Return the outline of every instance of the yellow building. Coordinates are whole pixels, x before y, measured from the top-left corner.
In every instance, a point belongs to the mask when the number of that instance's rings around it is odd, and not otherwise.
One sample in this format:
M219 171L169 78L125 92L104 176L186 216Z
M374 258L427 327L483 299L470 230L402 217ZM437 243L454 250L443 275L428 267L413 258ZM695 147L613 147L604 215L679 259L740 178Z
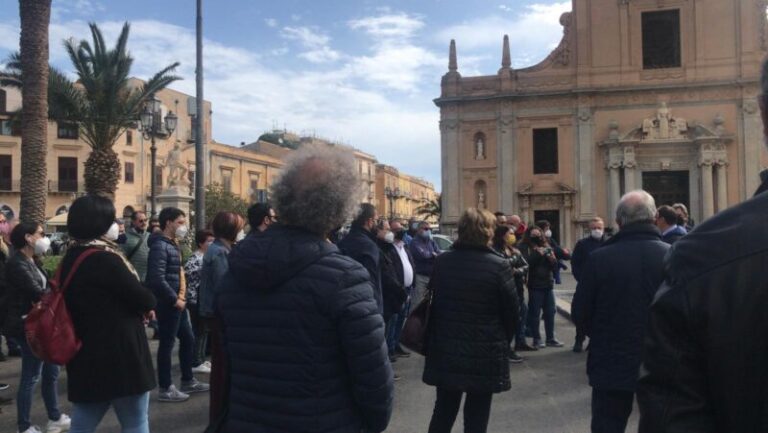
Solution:
M397 168L382 164L376 164L376 202L378 206L380 216L390 218L423 219L423 216L417 214L417 209L426 202L435 199L436 195L433 185L423 179L400 172Z

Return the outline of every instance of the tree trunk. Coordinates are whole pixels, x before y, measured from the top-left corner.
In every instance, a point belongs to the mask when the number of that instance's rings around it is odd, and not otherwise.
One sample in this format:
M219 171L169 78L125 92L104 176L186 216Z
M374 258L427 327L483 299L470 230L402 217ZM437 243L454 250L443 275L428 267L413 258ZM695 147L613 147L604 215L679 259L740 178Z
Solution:
M19 0L21 30L20 43L20 55L23 85L22 89L21 152L21 180L20 217L22 221L36 222L41 224L45 222L47 191L46 185L47 175L47 157L48 109L49 42L48 33L52 0Z
M85 163L85 189L88 194L96 194L105 195L114 200L114 195L120 178L121 166L119 158L116 152L110 147L91 151L91 153Z

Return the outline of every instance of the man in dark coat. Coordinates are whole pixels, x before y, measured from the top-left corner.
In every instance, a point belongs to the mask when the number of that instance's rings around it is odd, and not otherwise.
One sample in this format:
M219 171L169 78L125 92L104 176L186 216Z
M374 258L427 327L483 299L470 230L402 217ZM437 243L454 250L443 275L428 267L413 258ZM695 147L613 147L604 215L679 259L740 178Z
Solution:
M657 211L656 224L662 235L662 241L671 245L687 234L686 228L677 225L677 215L671 206L664 205L659 207Z
M764 342L764 330L768 328L768 315L765 308L768 303L768 267L765 260L768 255L768 193L768 170L761 173L762 183L754 198L723 211L696 226L694 230L675 244L665 266L666 278L650 310L648 337L645 346L645 356L638 388L638 404L641 413L639 433L667 433L676 432L699 433L729 432L750 433L766 432L768 424L768 401L766 397L768 346ZM764 136L768 138L768 63L763 66L762 93L758 99L764 127Z
M625 195L619 203L616 213L616 221L620 228L619 233L590 255L578 285L573 316L577 326L591 338L587 366L587 371L592 389L592 433L624 433L632 407L639 369L642 359L642 348L648 308L663 278L663 260L670 246L661 241L659 232L653 224L656 210L653 198L644 191L634 191Z
M376 239L374 231L378 215L375 207L367 202L360 205L356 218L352 223L350 232L337 244L342 253L355 260L362 265L369 272L374 288L374 295L377 305L379 313L383 315L384 311L380 261L380 252L376 243Z
M592 252L601 246L605 242L604 235L604 222L602 218L598 217L594 217L589 223L589 235L577 242L573 251L571 260L573 277L579 282L582 273L586 265L587 260ZM583 345L585 338L583 330L577 328L573 352L580 353L583 351ZM578 308L572 305L572 309Z
M217 431L224 433L278 432L287 433L377 433L385 430L391 414L394 394L393 374L387 355L383 320L375 300L370 273L358 262L342 254L326 237L333 229L342 225L353 208L358 184L353 158L340 148L306 147L298 151L283 169L281 179L273 185L272 203L281 220L258 236L249 236L235 246L229 256L229 272L223 279L217 299L217 313L223 322L225 342L229 355L231 376L227 412Z
M390 357L407 357L411 354L403 349L399 343L403 326L408 315L413 301L412 299L413 287L415 280L415 265L408 246L405 241L406 229L399 221L393 220L390 227L394 235L394 241L391 248L388 253L395 269L397 280L405 288L407 297L406 301L401 310L388 320L387 325L387 339L390 350Z

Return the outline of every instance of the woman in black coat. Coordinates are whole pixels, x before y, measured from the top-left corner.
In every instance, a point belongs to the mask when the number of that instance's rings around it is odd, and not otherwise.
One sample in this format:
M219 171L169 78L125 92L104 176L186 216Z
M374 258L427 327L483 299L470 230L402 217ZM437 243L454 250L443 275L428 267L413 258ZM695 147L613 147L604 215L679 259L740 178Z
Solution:
M462 216L458 225L459 238L452 250L438 257L430 284L434 292L427 341L427 351L423 382L437 387L437 400L428 433L449 433L457 415L463 394L467 394L464 412L465 432L482 433L487 430L492 394L510 389L509 369L510 343L517 327L519 310L513 272L508 260L497 253L490 247L496 221L494 215L487 211L470 208Z
M98 251L85 258L75 273L65 293L65 301L71 315L77 336L82 340L82 348L67 366L69 400L74 403L72 432L93 432L111 405L114 409L124 431L148 432L148 414L149 392L156 384L150 351L143 322L151 317L155 302L153 294L141 284L137 273L114 242L118 236L118 226L114 223L115 211L113 203L107 198L89 195L78 199L73 203L68 214L67 230L75 242L68 250L62 262L62 280L66 279L78 257L90 248Z
M533 338L533 346L538 348L553 347L563 347L562 343L555 338L554 329L556 309L554 294L554 270L558 265L556 251L547 240L543 231L534 225L528 229L520 248L529 266L528 284L529 296L527 327ZM540 330L540 323L542 316L542 310L545 325L546 343L541 339Z
M525 322L527 315L527 307L525 303L525 295L524 293L525 281L528 271L528 264L520 251L515 247L517 239L512 228L506 225L500 225L496 227L493 240L493 249L504 257L508 259L513 271L515 285L519 306L519 320L515 337L515 345L513 350L510 355L510 362L515 363L521 363L524 359L516 353L517 350L528 351L539 350L527 345L525 337Z

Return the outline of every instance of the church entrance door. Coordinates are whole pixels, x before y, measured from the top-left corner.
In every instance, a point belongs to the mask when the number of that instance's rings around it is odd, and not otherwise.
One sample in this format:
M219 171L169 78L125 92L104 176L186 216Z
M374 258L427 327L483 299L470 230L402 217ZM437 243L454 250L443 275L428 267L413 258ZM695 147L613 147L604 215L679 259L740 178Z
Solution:
M683 203L690 210L690 192L689 171L661 171L659 172L642 172L642 179L643 189L652 195L656 202L657 207L663 205L671 205L675 203Z

